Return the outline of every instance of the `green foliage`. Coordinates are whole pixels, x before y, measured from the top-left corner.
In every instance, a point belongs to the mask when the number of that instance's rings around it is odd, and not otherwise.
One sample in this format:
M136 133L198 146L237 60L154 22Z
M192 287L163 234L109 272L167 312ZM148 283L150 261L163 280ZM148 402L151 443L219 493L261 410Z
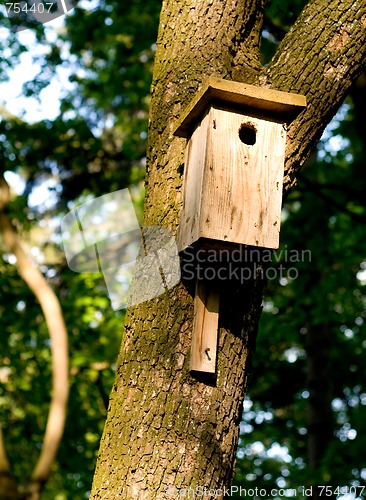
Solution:
M287 2L283 0L271 0L266 10L266 15L268 19L270 19L273 24L283 28L281 29L288 29L292 26L304 7L308 2L305 0L292 0L291 2Z
M84 0L65 19L65 27L51 43L43 26L34 27L35 38L46 50L33 56L40 66L40 74L24 86L24 95L37 97L60 68L69 73L73 88L64 92L59 116L55 120L29 124L4 112L0 120L1 171L12 171L22 176L26 184L23 195L14 199L9 207L10 215L26 239L34 237L41 253L47 257L42 269L49 278L61 301L70 337L71 390L67 424L58 459L44 493L45 500L85 499L88 495L122 333L124 314L112 312L101 275L75 274L68 270L59 249L60 237L56 230L50 237L46 229L51 221L58 221L74 203L86 196L98 196L140 182L143 177L151 75L161 0L124 2L111 0L90 1ZM318 149L317 158L310 161L297 188L287 200L281 237L283 250L310 251L300 262L286 262L285 253L273 265L278 267L281 263L298 271L298 278L269 282L257 345L249 396L241 425L236 482L244 487L297 487L317 480L335 484L364 484L365 410L366 401L364 381L365 343L363 339L365 311L365 283L356 277L364 267L365 188L363 136L360 132L359 103L349 102L350 109ZM49 340L40 308L10 263L11 257L5 254L0 262L0 399L0 412L7 448L16 477L21 483L27 479L38 457L47 416L51 378ZM309 328L328 327L331 336L332 388L334 435L317 471L311 470L307 464L307 337ZM262 62L267 63L306 2L302 0L272 0L267 8L262 44ZM5 80L9 71L27 49L13 31L8 30L0 45L0 79ZM53 199L50 205L30 204L30 197L48 183ZM334 151L330 136L336 136L343 146ZM9 29L8 20L0 9L0 21Z

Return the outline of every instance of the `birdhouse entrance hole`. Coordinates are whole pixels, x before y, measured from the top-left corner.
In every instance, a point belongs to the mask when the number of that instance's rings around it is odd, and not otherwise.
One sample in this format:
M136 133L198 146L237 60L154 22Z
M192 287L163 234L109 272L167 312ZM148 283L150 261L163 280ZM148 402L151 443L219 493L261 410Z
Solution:
M249 123L246 123L241 125L239 129L239 137L242 142L247 145L254 145L256 142L256 129L254 125Z

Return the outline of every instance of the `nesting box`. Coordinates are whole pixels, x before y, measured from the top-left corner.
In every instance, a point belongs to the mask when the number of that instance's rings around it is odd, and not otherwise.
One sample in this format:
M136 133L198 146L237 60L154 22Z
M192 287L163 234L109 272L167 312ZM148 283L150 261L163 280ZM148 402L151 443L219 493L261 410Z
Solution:
M200 248L200 242L204 243L206 249L211 243L216 247L230 243L273 249L278 248L280 227L286 134L286 127L307 104L304 96L233 82L211 77L199 92L179 119L174 134L188 139L184 169L183 202L178 235L178 250L182 251L191 245ZM194 327L192 337L191 370L214 373L216 368L216 358L219 300L219 289L212 290L213 283L201 281L196 286Z
M307 104L304 96L219 79L211 77L181 117L174 134L188 139L184 171L183 204L179 228L178 249L182 250L195 243L201 238L275 249L279 247L279 240L286 133L286 126Z

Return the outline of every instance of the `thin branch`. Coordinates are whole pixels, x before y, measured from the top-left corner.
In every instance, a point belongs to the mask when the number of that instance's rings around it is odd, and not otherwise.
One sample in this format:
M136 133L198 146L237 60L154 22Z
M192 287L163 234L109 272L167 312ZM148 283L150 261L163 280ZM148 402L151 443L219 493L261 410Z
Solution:
M365 206L365 199L364 192L360 190L354 189L349 185L330 182L324 182L320 183L312 183L320 188L318 189L324 192L324 190L342 193L348 201L359 202L363 206ZM305 177L301 174L296 177L300 180L306 182L312 182Z
M21 245L18 237L5 211L10 198L10 189L5 179L0 176L0 230L6 246L16 257L19 273L34 294L39 302L44 314L51 341L52 367L52 394L49 412L41 454L33 472L28 490L28 497L32 500L37 500L50 472L51 466L55 459L60 443L64 429L69 389L68 384L68 360L67 333L61 308L57 297L40 272L28 258Z
M70 376L75 376L85 370L91 370L89 369L95 370L98 372L95 384L99 391L104 405L105 409L108 410L109 402L109 393L106 393L104 387L102 379L102 372L105 370L110 368L110 363L106 362L96 362L91 364L87 364L83 366L73 367L70 371Z
M322 186L315 183L309 180L302 176L298 176L306 187L309 192L309 190L314 193L321 199L327 203L327 205L334 207L337 210L348 215L356 222L364 224L366 223L366 215L358 214L350 210L342 204L336 201L333 197L326 194L322 191ZM296 188L300 190L299 186Z
M0 474L6 473L10 473L10 466L5 447L3 436L2 426L0 424Z
M108 393L105 391L102 379L102 373L98 371L98 375L96 379L96 385L99 391L100 395L102 399L105 410L108 410L109 402L109 393Z

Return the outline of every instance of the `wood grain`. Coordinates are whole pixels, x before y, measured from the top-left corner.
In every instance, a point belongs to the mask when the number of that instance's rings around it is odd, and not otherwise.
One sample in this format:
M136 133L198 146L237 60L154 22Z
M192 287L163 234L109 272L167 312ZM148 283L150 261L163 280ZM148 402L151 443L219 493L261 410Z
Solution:
M216 369L216 361L218 334L219 302L219 291L214 283L201 280L197 280L195 297L194 302L194 322L192 336L190 367L190 371L199 371L209 373L215 373Z
M228 103L234 108L244 108L250 112L257 111L265 112L281 123L290 123L306 106L306 100L305 96L237 82L221 79L214 77L210 77L198 92L194 98L181 115L177 121L174 128L174 135L182 137L189 137L195 125L201 118L203 114L213 102Z
M203 193L205 182L204 178L207 160L207 149L209 137L208 138L209 123L211 119L210 113L207 113L200 124L199 123L192 138L188 141L185 158L185 168L184 173L185 179L183 185L183 205L178 240L178 246L179 250L185 248L200 237L200 215Z
M202 238L268 248L278 248L280 226L285 145L286 133L282 124L228 111L217 106L213 106L189 140L187 149L184 194L184 200L178 238L178 249L182 250ZM243 125L254 128L256 133L256 141L254 145L247 145L240 140L239 131Z

